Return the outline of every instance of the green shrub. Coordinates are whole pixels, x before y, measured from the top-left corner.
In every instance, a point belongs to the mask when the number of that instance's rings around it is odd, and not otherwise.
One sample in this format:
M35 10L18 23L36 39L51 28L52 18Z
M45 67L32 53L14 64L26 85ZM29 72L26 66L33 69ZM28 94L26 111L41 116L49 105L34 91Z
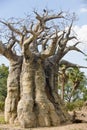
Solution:
M4 105L5 103L4 102L0 102L0 111L4 111Z
M4 116L0 116L0 124L6 124L5 119L4 121Z
M66 103L66 107L68 111L71 111L75 109L81 109L84 103L85 102L81 100L77 100L79 101L71 102Z

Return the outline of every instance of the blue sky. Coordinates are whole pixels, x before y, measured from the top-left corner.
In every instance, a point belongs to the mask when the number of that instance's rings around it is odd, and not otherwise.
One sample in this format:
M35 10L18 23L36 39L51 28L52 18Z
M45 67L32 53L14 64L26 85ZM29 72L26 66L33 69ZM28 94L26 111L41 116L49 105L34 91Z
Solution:
M77 15L79 19L76 23L76 31L78 32L79 36L82 39L80 40L85 40L86 43L87 37L87 32L86 34L87 30L87 4L86 0L0 0L0 18L2 18L6 19L12 17L24 17L26 13L32 14L34 9L39 10L37 11L41 11L45 8L48 8L49 10L53 10L57 12L58 11L62 10L64 11L75 12ZM78 53L73 52L72 54L67 55L67 57L66 58L70 60L75 63L75 62L79 64L84 65L85 65L86 67L87 63L84 59L85 57ZM6 63L8 65L7 59L6 61L3 57L0 56L0 64L2 63ZM84 51L86 51L87 53L87 45L84 46ZM87 73L87 70L84 71Z
M25 13L29 13L28 12L31 14L34 9L36 9L40 11L44 9L42 8L46 8L57 11L60 10L68 11L72 12L76 12L80 19L80 23L78 24L85 24L86 20L84 20L87 15L87 13L82 13L81 10L81 8L83 12L87 11L86 9L85 11L86 6L85 2L81 2L85 0L60 0L62 1L58 0L0 0L0 17L6 18L11 17L23 17Z

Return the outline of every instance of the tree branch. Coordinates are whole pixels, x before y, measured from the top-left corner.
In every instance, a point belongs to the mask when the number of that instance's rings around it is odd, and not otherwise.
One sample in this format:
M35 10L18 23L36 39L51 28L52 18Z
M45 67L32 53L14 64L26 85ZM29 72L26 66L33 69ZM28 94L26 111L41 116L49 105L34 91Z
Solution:
M11 61L17 60L17 58L18 56L14 54L12 50L10 48L8 49L2 42L1 40L0 43L0 54L4 56Z
M63 12L62 11L56 15L55 14L51 15L48 15L48 12L47 15L43 16L45 15L41 16L35 11L34 12L36 15L36 19L38 19L41 23L43 20L44 23L50 20L60 18L64 18L63 14L62 16Z
M66 38L68 39L71 32L71 30L73 23L73 19L68 29L68 32L66 34Z
M42 46L42 51L46 50L46 46L48 41L48 39L49 41L52 36L53 35L55 34L50 34L50 35L46 33L46 34L43 35L40 41Z
M75 46L71 46L67 47L63 53L63 55L67 54L68 52L74 50L83 54L83 55L87 55L85 53Z
M18 29L14 28L11 24L0 20L1 23L5 25L12 31L19 35L23 35L22 34Z
M52 42L50 46L45 50L42 52L41 53L41 58L44 59L55 54L57 42L58 40L58 36L56 34L56 37L52 38Z
M83 68L87 68L87 66L81 66L77 64L72 63L66 60L61 60L59 63L60 67L61 66L64 64L66 69L70 67L74 67Z
M15 40L11 42L7 45L7 49L11 49L14 45L15 44Z
M0 41L0 54L4 55L4 53L6 49L5 45L1 42L3 41Z
M50 15L49 16L47 11L46 10L46 15L41 15L43 16L39 15L36 11L33 12L36 14L36 18L40 23L40 27L44 29L48 29L46 26L46 22L54 19L60 18L64 18L63 14L62 16L63 12L62 11L59 13L55 15L56 14Z
M62 16L63 12L58 13L56 16L55 14L46 16L45 18L44 16L44 22L46 22L50 20L60 18L64 18L63 14Z

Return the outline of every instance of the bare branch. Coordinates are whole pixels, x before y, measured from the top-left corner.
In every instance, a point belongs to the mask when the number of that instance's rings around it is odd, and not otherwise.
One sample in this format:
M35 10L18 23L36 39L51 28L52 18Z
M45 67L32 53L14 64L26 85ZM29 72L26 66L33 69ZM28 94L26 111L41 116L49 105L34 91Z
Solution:
M29 38L25 39L24 43L22 44L25 46L29 46L32 41L33 43L34 38L32 34Z
M76 42L74 46L76 46L80 43L82 42L79 41L77 42Z
M24 41L22 51L25 57L28 56L32 56L32 53L29 47L29 46L35 39L33 35L32 35Z
M12 32L11 34L11 38L9 35L8 45L7 43L7 49L11 49L17 41L18 44L19 43L21 42L17 39L16 40L16 35L15 37L14 32Z
M68 41L74 39L78 40L77 39L76 36L72 36L68 38Z
M61 12L55 15L56 14L50 15L49 16L47 11L45 16L44 13L42 16L40 15L35 11L34 12L36 15L36 19L39 20L40 24L40 27L44 29L48 29L45 24L46 24L46 22L51 20L60 18L64 18L64 17L63 14L62 16L63 12Z
M44 59L54 54L55 54L57 42L58 40L58 35L56 35L56 36L52 38L52 42L50 46L45 50L42 52L41 53L41 58Z
M30 30L33 30L34 23L32 22L30 26Z
M44 16L44 22L46 22L50 20L60 18L64 18L63 14L62 16L63 12L58 13L56 16L55 14L46 16L45 18Z
M22 34L18 29L14 28L11 24L0 20L1 23L5 25L12 31L18 34L18 35L22 35Z
M59 64L60 66L64 64L66 69L70 67L74 67L83 68L87 68L87 66L81 66L77 64L72 63L66 60L61 60Z
M36 15L36 20L37 18L40 22L41 21L41 17L35 10L34 12Z
M43 39L42 46L42 50L43 52L46 48L46 45L50 37L48 39L47 37L44 41Z
M15 40L11 42L7 45L7 49L11 49L14 45L15 44Z
M1 42L3 41L0 41L0 54L4 55L5 49L6 51L6 46Z
M87 55L85 53L75 46L70 46L66 48L63 54L64 55L68 53L69 51L74 50L83 54L83 55Z
M37 23L35 27L34 28L34 32L37 32L40 28L40 23Z
M51 34L50 34L47 32L44 33L39 36L39 40L40 38L38 45L42 45L42 50L43 52L46 48L48 40L51 40L51 38L54 34L55 36L55 33Z
M11 61L12 60L17 60L17 58L18 56L14 54L12 50L7 48L2 42L1 40L0 43L0 54L4 56Z
M73 23L73 19L68 29L68 32L66 34L67 39L68 39L71 32L71 30Z

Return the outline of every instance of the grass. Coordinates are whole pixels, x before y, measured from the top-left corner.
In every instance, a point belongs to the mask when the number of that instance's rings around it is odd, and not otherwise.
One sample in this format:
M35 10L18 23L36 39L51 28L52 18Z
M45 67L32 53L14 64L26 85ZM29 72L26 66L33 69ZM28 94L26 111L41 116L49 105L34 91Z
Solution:
M4 105L5 103L0 101L0 111L4 111Z
M76 110L77 109L81 109L84 103L84 101L80 100L73 102L70 103L70 102L66 104L66 106L67 110L72 111L75 109Z
M6 124L5 120L4 119L4 115L0 115L0 124Z
M3 115L4 107L4 102L1 102L0 100L0 124L6 124L5 120L4 119L4 113Z

